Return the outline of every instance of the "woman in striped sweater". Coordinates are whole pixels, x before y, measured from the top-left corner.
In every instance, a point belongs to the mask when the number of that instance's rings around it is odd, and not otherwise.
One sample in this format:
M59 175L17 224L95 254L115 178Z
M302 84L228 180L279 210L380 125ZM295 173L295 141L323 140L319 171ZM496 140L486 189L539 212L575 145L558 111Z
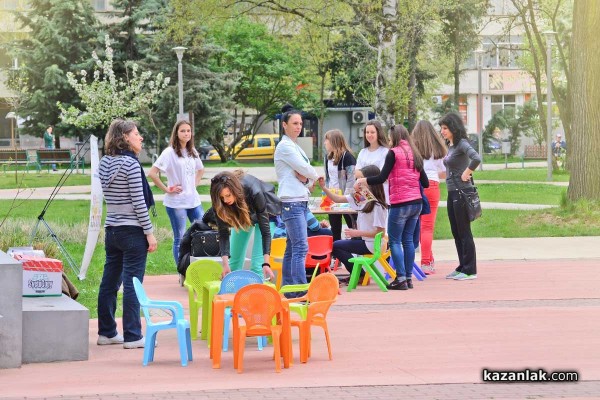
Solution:
M105 138L105 155L100 161L99 173L107 208L105 227L105 245L106 259L98 296L98 345L121 344L127 349L144 347L144 338L141 332L140 307L133 286L133 276L143 281L145 270L147 253L155 251L157 246L148 212L154 201L143 170L137 156L141 150L143 139L133 121L119 120L112 121ZM123 335L118 334L115 316L118 290L123 282Z

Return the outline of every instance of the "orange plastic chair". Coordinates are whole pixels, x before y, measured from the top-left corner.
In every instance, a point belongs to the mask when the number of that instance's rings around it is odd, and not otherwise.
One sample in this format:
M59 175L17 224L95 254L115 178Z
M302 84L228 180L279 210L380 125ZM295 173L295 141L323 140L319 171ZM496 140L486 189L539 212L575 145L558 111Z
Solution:
M232 310L233 329L234 339L234 366L240 374L243 370L243 359L245 347L245 339L249 336L272 336L273 343L276 372L281 372L281 363L280 340L282 329L282 325L272 325L273 318L279 315L279 322L282 318L283 306L281 300L281 295L273 288L269 286L261 284L251 284L240 289L235 295ZM246 325L240 325L239 319L240 315L243 319Z
M306 268L315 268L320 264L320 273L323 273L327 271L331 271L330 267L331 261L331 255L333 247L333 237L328 235L320 235L316 236L308 237L308 251L305 262Z
M286 247L286 243L287 239L285 237L272 239L271 244L270 263L272 271L276 273L276 287L278 291L281 288L282 282L282 267L283 259Z
M332 360L332 355L330 339L326 318L328 312L332 304L336 301L339 287L339 282L337 278L334 274L321 274L312 281L305 298L307 304L290 303L290 311L295 311L300 315L301 319L291 321L291 325L299 327L300 345L300 359L301 363L306 363L311 354L311 328L313 325L321 327L324 331L328 348L329 360ZM302 306L305 310L299 310L297 306Z

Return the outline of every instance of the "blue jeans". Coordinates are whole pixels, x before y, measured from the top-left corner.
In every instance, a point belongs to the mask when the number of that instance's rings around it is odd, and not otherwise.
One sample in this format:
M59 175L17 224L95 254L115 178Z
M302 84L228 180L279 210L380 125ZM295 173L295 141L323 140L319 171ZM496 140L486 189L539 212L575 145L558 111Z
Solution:
M167 213L169 217L174 236L173 243L173 247L172 251L176 266L178 264L179 250L181 240L186 230L186 217L192 223L196 220L201 219L203 214L202 206L201 205L197 207L189 209L179 209L168 207L166 207Z
M98 334L111 338L117 334L117 325L115 319L115 313L117 306L117 292L122 283L124 287L123 296L123 333L125 342L135 341L142 338L140 315L140 306L133 285L132 277L137 277L141 282L144 278L148 245L146 237L141 227L131 226L106 227L105 240L105 246L106 258L103 275L98 294Z
M420 204L412 204L398 207L391 207L388 218L388 228L389 244L398 280L402 281L406 279L412 278L412 273L415 254L414 238L415 228L418 221L422 205Z
M308 250L307 233L307 220L306 216L307 210L307 202L284 202L282 205L282 219L285 223L287 235L286 247L283 260L282 273L282 285L299 284L303 284L307 283L305 265L305 261ZM286 293L286 297L299 297L304 293L298 292L293 293Z

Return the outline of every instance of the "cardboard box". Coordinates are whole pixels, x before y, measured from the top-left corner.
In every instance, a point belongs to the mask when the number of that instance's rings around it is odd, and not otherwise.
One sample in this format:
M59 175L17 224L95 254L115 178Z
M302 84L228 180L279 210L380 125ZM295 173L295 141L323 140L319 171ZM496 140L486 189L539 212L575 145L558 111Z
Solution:
M23 296L27 297L42 296L61 296L62 288L62 276L63 266L61 261L54 259L41 257L22 255L16 255L15 258L23 263Z

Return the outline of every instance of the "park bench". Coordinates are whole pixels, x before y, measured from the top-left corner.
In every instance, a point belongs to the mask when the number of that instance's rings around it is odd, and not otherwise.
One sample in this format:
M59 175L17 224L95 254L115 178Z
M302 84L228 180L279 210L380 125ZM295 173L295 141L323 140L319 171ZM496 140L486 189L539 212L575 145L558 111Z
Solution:
M35 159L27 150L23 149L7 149L0 149L0 163L2 167L5 174L7 169L10 165L17 165L15 166L24 165L28 173L29 169L29 166L34 166L40 172L40 166Z
M49 173L50 165L54 164L58 164L60 165L68 163L70 169L75 169L77 162L75 157L70 149L41 149L37 151L37 162L41 165L47 165L48 171ZM83 169L84 167L84 162L83 158L79 158L79 163Z

